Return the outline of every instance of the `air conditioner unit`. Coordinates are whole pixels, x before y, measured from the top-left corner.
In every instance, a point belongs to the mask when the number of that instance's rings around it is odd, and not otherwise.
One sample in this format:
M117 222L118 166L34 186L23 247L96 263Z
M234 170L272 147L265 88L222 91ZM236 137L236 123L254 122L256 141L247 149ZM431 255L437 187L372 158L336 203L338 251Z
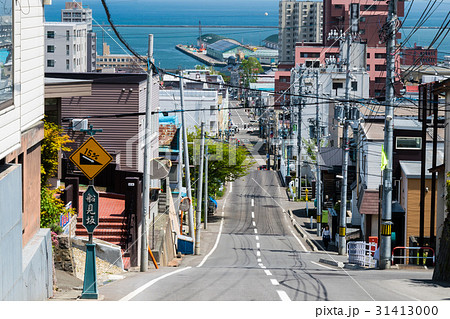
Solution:
M88 128L88 120L86 119L72 119L72 130L75 131L87 130Z

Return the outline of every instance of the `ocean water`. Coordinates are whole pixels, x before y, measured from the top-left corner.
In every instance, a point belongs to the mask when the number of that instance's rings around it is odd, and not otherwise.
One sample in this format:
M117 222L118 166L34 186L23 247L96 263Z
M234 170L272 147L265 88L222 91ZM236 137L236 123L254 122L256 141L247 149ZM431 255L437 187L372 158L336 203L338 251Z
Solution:
M191 25L198 26L199 22L204 25L257 26L278 26L278 0L229 0L225 1L211 0L106 0L114 25ZM142 27L120 27L118 29L122 36L133 49L141 54L146 54L148 45L148 34L154 34L154 54L155 62L159 67L172 69L179 68L190 68L201 63L175 49L176 44L196 44L196 40L199 35L199 28L174 28L160 27L156 28ZM103 41L110 45L112 53L127 53L126 49L117 40L110 27L102 28L98 25L108 25L105 12L100 0L85 0L82 4L88 6L93 10L94 28L98 38L97 48L100 55ZM277 28L272 29L256 28L206 28L202 27L202 34L213 33L232 38L245 44L260 45L265 38L278 32ZM450 8L450 0L444 0L440 6L423 26L440 26ZM431 41L438 30L418 30L408 42L407 47L415 44L427 46ZM61 10L67 0L53 0L53 5L45 7L45 13L46 21L61 21ZM404 26L413 26L424 10L428 0L415 0L411 11ZM440 52L439 56L450 55L450 37L446 38L438 48ZM402 33L404 38L412 31L406 28ZM407 2L406 7L412 4Z

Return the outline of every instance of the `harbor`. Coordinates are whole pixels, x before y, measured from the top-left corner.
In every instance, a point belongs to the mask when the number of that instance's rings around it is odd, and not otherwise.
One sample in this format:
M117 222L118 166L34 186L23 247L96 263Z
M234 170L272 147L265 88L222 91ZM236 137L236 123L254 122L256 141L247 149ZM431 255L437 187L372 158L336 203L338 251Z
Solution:
M175 47L178 50L184 53L205 64L209 66L217 66L222 67L227 65L227 63L215 59L211 57L206 55L205 51L200 51L196 48L194 47L190 47L186 45L177 44Z

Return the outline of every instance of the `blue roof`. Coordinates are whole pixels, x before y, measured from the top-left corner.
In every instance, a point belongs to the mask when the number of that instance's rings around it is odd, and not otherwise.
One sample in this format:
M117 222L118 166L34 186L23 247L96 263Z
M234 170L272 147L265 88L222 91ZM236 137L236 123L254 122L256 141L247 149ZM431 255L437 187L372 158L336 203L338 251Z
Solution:
M239 47L240 46L227 40L220 40L210 45L208 45L208 50L210 49L221 52L225 52L233 49L237 47Z
M159 118L159 123L162 124L172 124L177 126L178 128L180 125L180 124L177 116L164 116L164 115L160 113Z
M0 52L0 63L2 64L6 64L8 56L10 55L10 50L6 49L1 49Z

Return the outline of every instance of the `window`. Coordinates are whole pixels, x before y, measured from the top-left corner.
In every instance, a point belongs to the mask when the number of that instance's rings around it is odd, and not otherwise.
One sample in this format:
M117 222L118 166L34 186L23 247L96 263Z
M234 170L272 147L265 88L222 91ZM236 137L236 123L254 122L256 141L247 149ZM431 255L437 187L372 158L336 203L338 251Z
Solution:
M47 60L47 67L54 67L55 65L55 60Z
M357 91L357 86L358 88L357 83L356 81L352 81L351 84L352 91Z
M55 37L55 32L53 31L47 31L47 38L50 39L54 39Z
M367 64L366 70L369 71L370 71L370 64Z
M66 41L69 41L70 39L70 31L68 30L66 30Z
M66 55L70 55L70 46L68 45L66 45Z
M420 150L422 147L422 141L421 137L397 137L396 140L396 149L401 149Z
M47 53L54 53L55 51L55 46L53 45L48 45L47 48Z
M386 78L382 77L375 77L375 83L384 83L386 82Z
M341 82L333 82L333 90L335 90L343 88L343 83Z
M0 77L1 81L0 98L0 110L13 104L13 64L14 63L13 58L13 26L12 11L13 13L12 5L13 1L3 1L3 2L0 8L1 15L0 24L0 40L1 44L0 53L1 51L0 60Z
M70 63L69 59L66 59L66 70L70 70Z
M382 64L384 65L375 65L375 71L386 71L386 65Z

